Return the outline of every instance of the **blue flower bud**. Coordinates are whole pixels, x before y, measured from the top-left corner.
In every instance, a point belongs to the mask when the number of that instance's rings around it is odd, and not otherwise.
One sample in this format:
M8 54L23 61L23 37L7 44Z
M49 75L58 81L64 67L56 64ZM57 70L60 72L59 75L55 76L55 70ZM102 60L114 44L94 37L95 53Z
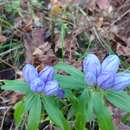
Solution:
M45 86L44 91L44 93L48 96L55 95L56 96L58 92L59 88L59 85L57 81L55 80L51 81L48 81Z
M35 78L35 79L31 81L30 86L32 91L35 92L42 92L44 90L45 84L40 78Z
M85 83L90 86L92 86L96 85L96 76L93 72L89 72L89 71L85 73Z
M55 73L54 68L50 66L47 66L43 69L44 70L39 73L39 77L45 82L49 81L54 80L54 77Z
M101 70L101 65L99 60L96 55L92 54L88 54L83 61L83 67L84 73L88 72L88 71L93 73L95 76L96 78L98 76Z
M114 83L115 76L116 75L110 72L103 72L105 73L101 73L99 77L97 79L97 85L102 88L104 89L108 89L112 87Z
M86 56L83 62L83 68L85 75L85 80L86 84L92 86L96 84L96 80L98 76L100 73L101 69L101 65L99 60L96 55L92 54L88 54L87 57Z
M109 72L116 73L119 67L120 61L119 57L116 55L110 55L106 58L105 59L102 64L102 72Z
M38 77L38 73L36 69L37 68L33 68L35 67L30 64L26 64L23 69L23 76L25 80L29 83L33 80Z
M37 71L31 64L26 64L24 68L23 69L23 75L25 79L28 83L30 85L30 89L34 92L44 92L45 94L49 96L54 95L60 97L58 98L63 98L64 96L64 92L59 86L58 82L54 80L54 76L55 72L53 67L47 66L39 73Z
M124 89L130 85L130 73L126 72L119 72L121 73L117 73L116 76L115 81L113 87L113 89L119 91Z

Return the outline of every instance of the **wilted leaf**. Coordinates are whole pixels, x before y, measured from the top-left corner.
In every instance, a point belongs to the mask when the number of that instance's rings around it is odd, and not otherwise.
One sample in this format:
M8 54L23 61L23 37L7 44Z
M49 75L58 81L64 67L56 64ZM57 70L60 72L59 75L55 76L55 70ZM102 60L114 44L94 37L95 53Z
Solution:
M62 8L58 5L54 5L51 9L50 14L55 16L56 15L60 14L62 12Z

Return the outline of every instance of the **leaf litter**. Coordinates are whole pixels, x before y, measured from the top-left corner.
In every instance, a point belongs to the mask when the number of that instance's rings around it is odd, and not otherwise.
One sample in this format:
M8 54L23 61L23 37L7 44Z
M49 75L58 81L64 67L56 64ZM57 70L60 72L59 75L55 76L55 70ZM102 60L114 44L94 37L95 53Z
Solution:
M13 64L9 57L10 53L1 58L7 62L12 68L17 67L18 68L17 72L21 75L20 71L24 63L30 63L34 64L37 68L41 70L44 66L49 65L54 65L63 59L64 59L64 62L72 65L81 70L81 59L89 52L95 52L99 56L101 60L110 52L110 48L121 57L125 58L126 62L130 63L130 0L74 0L67 0L63 1L53 0L50 2L46 0L42 7L38 5L40 4L33 5L27 0L21 1L19 6L20 10L14 14L7 11L5 7L5 1L0 4L0 13L6 20L10 21L9 23L3 22L0 16L0 46L7 45L11 40L20 41L20 44L24 47L24 51L21 51L21 55L24 55L24 60L22 57L22 65ZM2 97L2 102L5 101L3 105L8 107L18 101L21 95L14 93L5 92L1 91L0 100ZM129 130L130 128L122 123L119 115L123 112L117 111L113 106L113 113L117 116L113 118L118 130ZM63 33L65 34L62 40L61 33L62 24L67 25L67 31ZM9 124L9 129L13 125ZM0 78L3 79L1 72ZM12 99L12 101L8 101L8 99ZM14 35L10 37L9 34ZM7 75L3 77L6 79ZM10 28L10 24L11 23L12 27ZM0 108L3 106L1 103ZM3 69L0 69L3 73ZM7 115L11 120L11 117ZM2 66L6 64L3 63ZM11 102L11 104L7 103ZM13 112L11 111L9 114Z

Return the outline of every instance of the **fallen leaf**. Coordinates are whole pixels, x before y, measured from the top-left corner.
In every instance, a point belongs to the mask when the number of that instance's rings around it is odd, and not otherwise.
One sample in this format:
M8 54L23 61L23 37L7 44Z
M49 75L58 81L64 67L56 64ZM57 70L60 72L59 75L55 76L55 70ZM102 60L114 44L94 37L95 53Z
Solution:
M40 65L44 66L47 65L51 65L51 66L55 64L56 64L56 62L57 60L51 47L51 44L47 42L44 43L36 48L34 49L33 54L33 61L36 66Z
M61 13L62 12L62 8L58 5L54 5L54 7L53 5L50 12L50 16L51 15L55 16Z
M117 51L118 55L126 56L130 56L130 45L126 46L120 45L122 44L117 44L116 53Z
M104 18L102 17L98 17L96 20L96 26L97 28L101 28L102 24L103 26Z
M98 5L100 9L104 9L104 10L109 8L110 5L109 0L97 0L97 5Z
M0 43L6 42L7 38L3 35L0 35Z
M96 0L89 0L85 6L87 6L87 7L92 13L96 8Z

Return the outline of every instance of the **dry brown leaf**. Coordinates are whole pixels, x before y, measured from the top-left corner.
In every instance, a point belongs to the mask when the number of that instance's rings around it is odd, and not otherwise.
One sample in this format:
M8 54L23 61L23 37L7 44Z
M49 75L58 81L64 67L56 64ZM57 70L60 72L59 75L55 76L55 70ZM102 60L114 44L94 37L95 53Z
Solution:
M24 41L25 51L26 59L26 63L33 63L33 56L32 56L35 49L39 47L40 45L44 44L44 36L43 38L44 29L42 28L39 29L37 28L32 31L33 32L28 33L24 33L24 38L23 36Z
M102 17L98 17L96 20L96 26L97 28L101 28L102 24L103 26L104 18Z
M117 44L116 53L117 51L118 55L126 56L130 56L130 45L126 46L120 45L122 44Z
M3 35L0 35L0 43L6 42L7 38Z
M96 8L96 0L89 0L86 5L89 10L93 12Z
M40 48L36 48L33 53L34 57L36 55L42 55L43 53L41 49Z
M70 59L68 60L72 60L73 55L74 56L77 49L77 46L75 38L72 34L69 34L69 35L65 37L64 41L63 45L64 43L63 47L64 45L64 50L65 54L64 55ZM55 52L59 51L58 50L58 49L62 49L62 44L60 35L58 35L57 34L56 39L57 43L56 41Z
M109 0L97 0L97 5L98 5L100 9L104 9L104 10L109 8L110 5Z
M25 18L18 17L15 19L14 28L17 29L18 29L22 31L23 32L28 32L32 31L33 21L31 17Z
M43 66L48 65L52 65L56 64L56 62L57 60L55 55L52 49L51 48L51 44L47 42L43 43L45 44L38 46L40 47L35 48L33 54L33 60L35 65L42 65Z
M33 23L32 19L27 19L29 20L26 20L24 27L23 26L22 31L27 32L33 31L32 30Z
M11 105L16 103L17 101L21 99L23 95L19 93L15 93L11 95L10 99L10 103L8 104L12 104Z

